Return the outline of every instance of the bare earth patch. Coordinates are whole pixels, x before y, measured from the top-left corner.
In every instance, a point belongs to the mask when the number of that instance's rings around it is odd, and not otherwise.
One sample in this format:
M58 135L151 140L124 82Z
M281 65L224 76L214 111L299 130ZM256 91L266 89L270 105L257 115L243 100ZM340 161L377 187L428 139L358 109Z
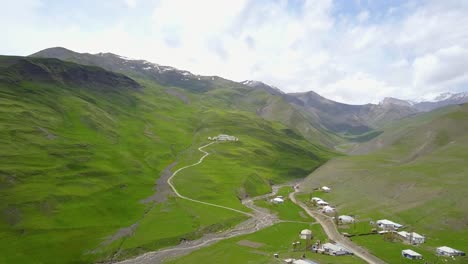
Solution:
M263 243L255 242L247 240L242 240L236 243L239 245L244 246L252 248L259 248L263 246L265 244Z
M155 190L155 194L143 200L142 199L142 203L148 203L152 202L161 203L165 201L166 201L168 196L173 194L173 192L167 181L171 176L172 174L172 169L177 163L178 162L173 162L161 172L160 177L157 179L154 190Z
M190 102L187 96L184 94L176 90L172 89L166 89L166 91L167 93L176 97L183 101L186 104L190 104Z
M128 237L132 235L138 226L139 223L138 222L128 227L123 228L119 229L116 233L106 238L101 244L101 246L106 246L119 239L124 237Z
M43 132L45 137L47 137L47 139L52 140L58 137L57 136L57 135L54 134L50 132L46 129L41 127L36 127L42 132Z

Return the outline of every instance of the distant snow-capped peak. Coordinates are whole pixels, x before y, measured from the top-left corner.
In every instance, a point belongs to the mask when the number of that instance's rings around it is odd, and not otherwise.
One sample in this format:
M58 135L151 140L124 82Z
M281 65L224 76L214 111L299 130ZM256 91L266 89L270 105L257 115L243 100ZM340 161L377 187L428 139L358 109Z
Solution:
M246 81L242 81L241 83L248 86L256 86L262 84L265 84L259 81L249 80L244 80Z
M275 86L269 85L260 81L250 80L246 80L241 82L240 83L250 87L257 88L261 88L265 89L270 90L271 93L280 94L284 94L284 92Z
M445 93L436 94L432 93L422 97L420 100L414 100L417 102L439 102L449 100L459 100L468 97L468 92L453 93L451 92L443 92Z
M411 101L405 100L389 97L385 97L379 104L379 105L384 106L394 105L405 106L412 106L414 103Z
M446 93L442 93L434 98L433 100L436 101L442 101L447 100L451 98L456 95L456 94L449 92L444 92Z
M139 68L142 70L149 71L154 71L158 73L161 73L169 71L174 71L179 73L185 76L193 76L195 75L190 72L185 70L180 70L176 68L169 66L165 66L154 63L144 60L136 59L123 56L111 53L98 53L94 55L96 55L104 57L109 57L118 59L120 64L132 65L131 67L132 69Z

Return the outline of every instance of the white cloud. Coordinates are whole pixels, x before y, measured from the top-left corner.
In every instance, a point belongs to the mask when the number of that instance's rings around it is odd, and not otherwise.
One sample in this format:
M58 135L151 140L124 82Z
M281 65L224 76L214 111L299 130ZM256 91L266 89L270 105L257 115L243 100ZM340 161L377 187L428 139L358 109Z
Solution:
M349 103L375 102L386 96L409 98L422 96L429 93L459 89L468 85L467 69L468 31L468 3L461 1L429 1L415 5L410 3L381 10L380 17L363 2L358 5L361 13L336 13L335 7L339 4L330 0L322 1L305 1L303 7L292 1L231 1L209 0L192 1L172 0L147 1L139 0L125 0L118 5L132 8L109 16L91 15L86 8L72 7L63 8L65 15L85 17L90 21L87 25L78 19L57 23L46 1L32 0L16 0L1 4L5 11L0 18L0 23L6 26L0 37L0 53L26 55L50 46L63 46L81 52L93 52L108 51L130 57L141 58L207 75L218 75L235 80L256 79L272 84L290 92L312 90L334 99ZM101 7L94 7L108 11L108 3ZM96 27L94 20L103 22Z
M358 21L362 23L362 22L366 22L369 18L369 13L366 9L365 11L362 11L358 14L357 19Z
M137 5L137 0L124 0L124 4L125 3L127 7L131 8L135 8Z
M433 86L442 85L445 83L465 79L464 77L468 76L468 50L464 49L459 46L452 46L452 47L441 49L433 53L426 54L415 59L413 63L414 73L413 84L416 86L429 85Z
M367 74L361 72L357 72L348 75L341 79L327 85L323 90L322 94L331 99L344 102L351 102L359 104L376 103L385 97L391 96L396 88L390 86L386 83L375 79Z

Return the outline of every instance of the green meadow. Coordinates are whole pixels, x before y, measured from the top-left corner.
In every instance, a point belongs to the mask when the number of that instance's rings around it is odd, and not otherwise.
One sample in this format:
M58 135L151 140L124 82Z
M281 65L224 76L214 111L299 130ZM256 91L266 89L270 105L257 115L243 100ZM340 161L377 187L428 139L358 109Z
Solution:
M112 88L100 89L93 84L79 83L74 85L51 81L15 79L15 71L2 70L16 60L1 57L0 72L9 74L0 78L0 158L0 248L6 249L0 257L0 263L85 263L127 258L144 252L178 244L181 239L195 239L206 233L224 230L244 220L245 216L231 211L196 204L172 197L161 203L143 202L154 193L155 183L162 171L173 162L178 162L173 170L197 161L203 155L196 148L208 142L207 137L223 133L233 134L241 139L238 143L214 144L206 149L211 154L202 165L183 171L173 180L181 193L193 198L246 210L241 206L239 198L268 193L271 185L302 177L318 167L335 154L305 140L293 130L278 123L267 121L257 116L250 102L240 98L230 103L228 89L207 93L193 92L175 87L164 87L147 80L137 80L143 87L134 90L116 85ZM54 80L57 71L73 71L76 65L54 61L54 70L50 70L49 60L34 59L34 63L49 71ZM81 66L82 71L97 71L97 68ZM168 93L168 89L183 94L184 98ZM229 93L243 94L233 88ZM259 100L266 95L259 93Z
M277 195L284 197L285 201L281 204L275 204L269 201L276 196L274 196L267 199L255 201L255 205L269 209L272 212L276 213L279 219L284 220L290 221L309 222L314 222L315 220L308 215L302 208L292 202L289 198L289 194L294 191L290 186L286 186L279 189Z
M291 258L299 259L304 253L305 241L299 239L299 234L301 230L306 229L312 230L314 236L313 241L319 240L326 241L326 236L321 228L319 224L280 223L254 233L233 238L221 241L211 246L196 251L188 255L166 262L171 264L180 263L272 263L281 263L282 259ZM311 252L305 253L307 258L322 263L344 263L342 264L366 263L354 256L346 256L338 257L318 254ZM301 241L301 243L297 248L293 248L292 243L297 241ZM274 258L273 254L279 254L279 259Z
M357 149L364 154L335 158L309 176L303 186L309 190L324 185L330 186L333 190L323 198L337 207L339 214L354 215L358 221L363 222L361 228L370 230L369 221L386 218L405 225L407 231L413 231L427 236L427 242L414 250L419 252L431 263L436 263L435 248L444 245L468 252L468 238L467 220L468 202L466 194L467 185L465 180L468 170L466 160L468 156L468 138L466 133L468 126L468 104L455 106L403 120L399 123L389 126L383 134ZM378 236L365 236L356 238L355 242L368 248L375 254L390 263L399 263L401 249L407 245L387 242ZM462 263L467 258L457 258L454 263ZM344 232L353 233L352 229ZM310 196L316 196L314 191Z

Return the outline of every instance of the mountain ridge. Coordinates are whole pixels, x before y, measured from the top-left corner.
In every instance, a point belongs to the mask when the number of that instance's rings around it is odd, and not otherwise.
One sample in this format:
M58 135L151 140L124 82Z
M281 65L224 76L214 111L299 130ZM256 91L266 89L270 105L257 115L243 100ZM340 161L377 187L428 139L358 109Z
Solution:
M99 89L110 90L121 88L128 88L134 90L142 88L137 82L123 74L107 71L102 68L82 65L70 62L66 62L53 58L38 58L11 56L0 56L0 81L15 83L26 80L31 81L48 82L52 82L75 86L92 86Z
M249 96L250 92L246 88L263 91L274 97L283 98L280 100L271 98L267 100L258 101L257 114L271 120L276 120L298 129L306 138L313 139L319 136L321 142L329 146L335 145L341 141L350 139L379 129L387 123L422 112L426 109L433 109L453 102L435 103L425 103L413 104L409 101L393 98L386 98L379 104L354 105L337 102L326 98L313 91L298 93L285 93L277 87L258 81L249 80L237 82L216 76L208 76L196 75L188 71L180 70L170 66L164 66L144 60L132 59L112 53L79 53L63 48L49 48L30 55L34 57L51 57L82 64L97 66L112 71L125 74L131 77L149 79L169 87L179 87L193 92L204 93L222 88L233 88L244 89L243 97ZM326 133L333 134L334 139L327 139ZM221 100L230 100L226 97ZM283 105L288 103L291 107ZM241 100L251 100L245 98Z

